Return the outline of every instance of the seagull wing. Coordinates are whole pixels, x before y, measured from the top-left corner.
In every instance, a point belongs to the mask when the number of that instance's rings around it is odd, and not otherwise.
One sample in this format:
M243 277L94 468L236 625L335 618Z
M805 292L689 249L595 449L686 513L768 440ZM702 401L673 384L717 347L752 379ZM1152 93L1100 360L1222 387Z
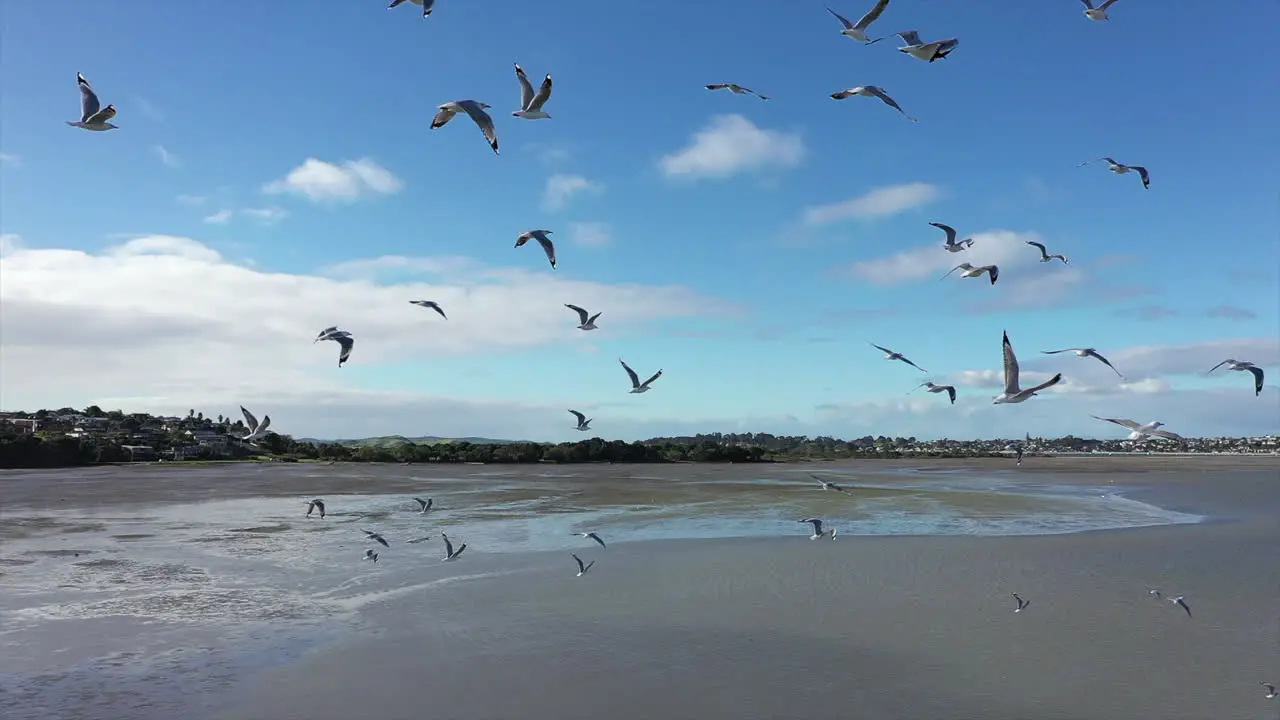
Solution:
M1043 259L1047 259L1048 257L1046 246L1041 243L1034 241L1026 241L1026 244L1037 248L1040 252Z
M588 311L578 306L571 304L565 304L566 307L575 311L579 316L580 320L580 324L586 324L589 319L589 315Z
M801 521L804 522L808 522L813 526L815 534L822 534L822 527L823 523L821 519L817 518L809 518Z
M538 240L552 268L555 269L557 264L555 248L552 240L548 238L545 231L540 231L535 233L534 237Z
M576 554L572 554L573 559L575 560L579 568L580 574L586 572L586 568L583 562Z
M923 372L928 372L905 357L901 357L900 360L905 363Z
M864 31L875 21L882 15L890 0L878 0L875 6L861 18L855 27Z
M334 336L333 338L341 347L339 358L339 365L345 363L349 358L354 346L354 338L348 335L342 336Z
M412 499L419 504L421 509L425 510L428 506L427 502L416 497Z
M458 110L457 103L451 102L442 105L438 107L438 111L433 118L430 128L435 129L444 126L454 117Z
M644 386L648 386L657 379L664 373L661 369L652 376L645 381L642 385Z
M255 416L243 406L240 406L246 423L251 433L257 429L259 423Z
M594 321L603 313L601 312L597 312L596 314L591 316L588 320L588 323L594 323Z
M261 423L256 427L254 431L255 433L264 434L271 424L270 415L265 415Z
M498 155L498 140L492 119L479 104L471 100L465 100L458 103L461 108L476 124L485 136L494 152Z
M951 404L954 404L956 399L956 390L954 386L944 386L949 395Z
M1224 360L1216 365L1208 371L1207 370L1206 374L1211 374L1215 370L1231 361L1229 360Z
M1116 2L1118 0L1107 0L1098 8L1104 11Z
M894 33L892 33L899 36L907 46L914 46L922 44L917 30L907 30Z
M968 263L961 263L942 276L940 280L945 278L957 270L969 270L973 267Z
M534 97L532 101L526 109L530 111L540 111L543 106L549 99L552 93L553 83L551 75L547 73L537 93Z
M1131 430L1137 430L1141 427L1139 424L1132 420L1121 418L1105 418L1094 415L1090 417L1122 426Z
M453 558L459 557L465 550L468 544L464 543L457 549L457 551L451 554Z
M846 29L853 29L854 25L848 19L831 9L830 7L825 8L840 21Z
M1090 0L1081 0L1081 1L1085 6L1088 9L1094 9L1092 4L1091 4Z
M1150 180L1149 174L1146 168L1141 166L1130 166L1130 170L1136 171L1139 175L1145 188L1149 188Z
M1061 373L1058 373L1048 380L1027 390L1033 394L1059 383L1062 379Z
M1104 357L1095 351L1088 351L1087 354L1095 358L1113 370L1119 377L1124 378L1123 374L1117 369Z
M77 73L77 82L81 95L81 103L82 109L81 118L81 122L86 122L100 110L100 102L95 92L87 80L79 73Z
M605 542L594 532L589 532L587 537L598 543L602 548L606 547Z
M515 73L520 85L521 93L521 110L529 110L535 96L533 88L524 71L519 64L515 64Z
M895 354L893 351L881 346L879 346L873 343L867 343L872 346L888 354Z
M991 265L982 267L981 269L987 272L990 277L990 282L993 286L997 282L999 275L999 269L997 265Z
M385 547L389 547L389 543L384 537L379 534L374 534L376 535L371 536L372 538Z
M442 536L446 546L446 556L449 557L454 555L453 547L451 542L446 536Z
M946 234L946 244L950 245L954 244L957 236L956 230L950 226L945 224L935 222L931 222L928 224L943 230Z
M722 83L720 84L709 84L705 86L705 89L712 90L728 89L731 85Z
M1155 429L1147 432L1147 434L1167 439L1181 441L1185 439L1176 433L1170 431Z
M638 376L632 368L626 364L624 360L618 359L627 373L631 381L634 389L640 386L640 382Z
M580 425L585 422L585 415L575 410L567 410L576 417Z
M1005 331L1002 342L1003 366L1005 393L1010 394L1016 394L1020 392L1019 379L1019 365L1013 348Z
M1255 395L1260 394L1264 385L1264 372L1262 368L1254 366L1245 369L1253 375L1255 382Z
M889 96L883 89L877 86L867 86L867 89L889 106L899 111L899 112L913 121L916 119L908 115L905 112L894 99Z
M1056 354L1066 352L1072 352L1085 350L1082 348L1068 348L1066 349L1062 349L1050 351L1040 351L1044 354Z

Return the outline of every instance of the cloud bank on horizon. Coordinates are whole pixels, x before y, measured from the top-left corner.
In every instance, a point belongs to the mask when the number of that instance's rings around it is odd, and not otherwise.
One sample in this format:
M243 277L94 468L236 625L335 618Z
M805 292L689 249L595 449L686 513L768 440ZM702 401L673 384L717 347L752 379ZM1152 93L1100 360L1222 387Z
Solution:
M1261 22L1246 2L1202 18L1192 5L1151 8L1122 22L1092 23L1047 4L996 17L974 17L966 8L896 2L886 13L905 25L923 19L966 41L948 60L930 65L842 38L824 11L748 2L727 31L690 48L671 16L697 27L723 27L718 9L662 0L654 17L633 18L635 37L600 37L606 11L499 2L499 9L456 4L430 18L434 56L492 58L419 76L422 24L358 4L328 8L314 20L348 36L356 53L315 57L286 7L268 7L249 25L228 7L191 7L166 17L90 5L72 18L37 3L9 9L0 124L0 409L99 405L168 414L262 408L282 434L328 438L393 434L575 440L568 407L594 415L599 436L626 439L720 431L962 438L1126 434L1088 415L1162 421L1183 436L1280 433L1280 253L1267 170L1252 160L1257 146L1268 146L1280 101L1266 92L1263 49L1190 57L1134 58L1125 37L1198 25L1204 46L1232 47L1240 24ZM104 96L122 98L113 133L73 132L59 116L75 106L74 72L82 69ZM472 127L424 128L438 103L468 95L491 103L504 153L495 157ZM1022 362L1024 387L1062 371L1064 382L1023 405L992 406L1001 384L999 335L1007 330ZM554 73L551 120L517 121L512 59ZM831 102L829 92L856 82L876 82L904 99L921 122L909 123L875 100ZM1107 98L1107 125L1096 129L1096 105L1060 90L1080 84L1080 56L1116 71L1089 79L1091 97ZM185 36L160 65L142 49L154 32L197 23L210 38ZM1150 167L1153 187L1079 163L1106 153ZM1169 83L1210 83L1236 104L1186 106ZM516 235L533 227L553 230L560 266L551 271L536 245L513 248ZM309 342L321 328L337 324L357 338L352 360L339 369L333 344ZM1254 361L1270 374L1258 398L1246 373L1206 370L1226 358ZM341 119L310 123L301 111L348 88ZM649 394L631 396L618 356L645 375L665 370ZM999 283L942 275L961 262L999 265ZM113 36L118 57L83 53L75 32ZM1123 380L1095 360L1040 350L1094 346L1125 374ZM950 254L930 220L952 225L973 247ZM867 341L898 349L931 373L884 361ZM597 331L581 332L566 302L602 313ZM702 89L728 80L761 90L771 101ZM926 380L957 386L957 403L913 389ZM1008 57L1042 57L1033 79L1008 71ZM555 30L542 48L520 42L532 22ZM774 57L742 49L743 37L792 50ZM1067 255L1071 264L1042 263L1030 240ZM853 66L869 77L815 76L812 68ZM212 106L238 109L222 123L193 123ZM980 79L984 96L1009 98L994 115L973 91ZM449 320L407 302L416 298L439 301ZM653 56L652 42L665 39L680 50Z

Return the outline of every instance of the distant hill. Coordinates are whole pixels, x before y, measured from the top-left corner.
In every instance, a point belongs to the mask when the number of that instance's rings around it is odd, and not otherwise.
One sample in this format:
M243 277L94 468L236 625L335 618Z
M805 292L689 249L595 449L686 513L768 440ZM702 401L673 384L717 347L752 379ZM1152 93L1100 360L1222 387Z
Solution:
M449 438L433 436L409 437L397 435L366 438L326 440L310 438L301 438L297 441L315 444L326 443L337 444L350 447L394 447L406 443L418 445L433 445L450 443L465 442L473 444L510 444L516 441L478 437Z

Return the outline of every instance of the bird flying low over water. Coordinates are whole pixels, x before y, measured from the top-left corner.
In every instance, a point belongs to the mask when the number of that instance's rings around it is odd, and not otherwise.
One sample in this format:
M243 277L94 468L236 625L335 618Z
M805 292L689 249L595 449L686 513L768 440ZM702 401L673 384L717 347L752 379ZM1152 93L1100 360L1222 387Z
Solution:
M722 83L718 84L711 84L705 85L705 89L710 90L714 90L727 89L736 94L751 94L762 100L769 100L770 98L748 88L732 83Z
M446 125L458 112L465 112L483 133L495 154L499 154L497 134L491 117L484 111L492 106L483 103L468 99L449 102L438 106L438 111L431 124L431 129L436 129Z
M952 38L926 43L922 42L916 29L893 33L902 39L905 44L899 51L930 63L947 56L957 47L959 42L958 38Z
M857 86L831 94L831 98L838 100L842 100L854 96L875 97L881 100L885 104L897 110L909 120L913 122L917 122L916 118L906 114L896 101L892 98L880 87L873 85L867 85L863 86Z
M433 498L429 498L425 501L419 498L415 497L413 499L420 507L420 514L426 514L433 508Z
M923 387L927 388L927 392L933 393L946 392L949 394L951 404L954 404L956 399L956 390L954 386L946 385L937 385L932 382L926 382L916 387L918 388Z
M1192 612L1189 606L1185 601L1183 596L1176 596L1178 597L1168 599L1170 602L1182 608L1190 619L1192 616Z
M1064 265L1068 264L1068 259L1063 254L1049 254L1044 244L1034 241L1026 241L1027 244L1036 248L1040 251L1041 255L1040 262L1049 262L1054 259L1060 259Z
M1260 683L1266 690L1266 694L1263 696L1267 699L1272 699L1278 696L1276 685L1264 681Z
M997 265L989 265L976 267L966 262L958 265L939 279L944 279L957 270L962 270L960 277L965 278L979 277L984 273L989 274L991 286L996 284L999 274L999 270Z
M1024 600L1016 593L1012 593L1012 597L1016 600L1017 605L1014 612L1020 612L1030 605L1030 601Z
M514 247L518 248L525 244L531 239L536 239L541 246L552 268L555 269L557 265L556 254L553 241L547 236L554 233L552 231L539 229L526 231L518 236Z
M1235 371L1248 371L1254 376L1254 382L1255 396L1260 395L1264 385L1264 379L1265 375L1263 369L1248 361L1239 361L1232 359L1227 359L1210 369L1206 374L1210 374L1215 370L1224 365L1228 365L1228 370Z
M313 510L318 511L319 517L323 519L326 513L324 500L318 498L308 501L307 511L305 516L310 517L313 511Z
M425 18L431 14L436 0L391 0L391 1L387 8L389 10L394 8L407 1L423 7L423 12L422 17Z
M1115 174L1122 175L1132 171L1136 172L1139 176L1145 189L1149 189L1150 183L1150 178L1148 170L1144 167L1140 166L1130 166L1120 163L1109 156L1081 163L1079 167L1085 166L1094 162L1103 161L1107 162L1109 166L1108 169Z
M247 410L244 406L240 406L246 425L249 429L249 433L240 439L246 442L250 442L264 436L271 422L269 415L264 416L263 420L260 424L255 416Z
M380 554L371 549L366 549L364 555L364 560L369 560L376 563Z
M1004 376L1004 392L992 399L994 404L1002 404L1021 403L1033 396L1038 392L1059 383L1062 378L1061 373L1056 374L1046 382L1025 390L1021 389L1019 383L1019 365L1015 354L1006 332L1004 332L1002 339L1003 370Z
M843 487L831 482L825 481L820 477L811 473L810 477L817 481L823 490L833 490L847 493L848 491Z
M464 543L455 550L451 542L445 533L441 532L441 536L445 544L446 550L446 555L443 559L443 561L449 561L456 560L465 550L467 545Z
M1107 0L1095 8L1090 0L1080 0L1086 6L1083 14L1090 19L1096 21L1104 21L1109 20L1106 10L1118 0Z
M409 303L415 305L435 310L443 318L447 320L447 316L438 303L434 301L424 300L410 300Z
M815 517L809 517L799 521L811 524L813 528L813 532L809 539L815 540L827 535L831 540L835 539L836 533L835 529L823 530L823 521Z
M1165 424L1157 421L1145 424L1140 424L1132 420L1123 418L1107 418L1091 415L1093 418L1122 426L1132 431L1126 439L1133 441L1137 441L1147 437L1156 437L1181 441L1183 437L1175 433L1157 429Z
M871 40L866 33L868 27L879 18L887 7L889 0L877 0L876 4L857 23L853 23L829 7L825 8L842 23L844 28L840 33L845 36L867 44L877 42L883 38Z
M81 95L81 118L77 121L67 121L67 125L93 131L105 131L118 128L108 121L116 115L115 105L109 105L104 108L101 107L97 94L81 73L77 72L77 82Z
M547 73L536 94L522 67L517 63L514 68L521 90L521 110L511 112L513 116L525 119L548 119L552 117L541 109L551 96L553 85L552 76Z
M1067 348L1050 351L1040 351L1044 354L1057 354L1067 352L1073 352L1079 357L1091 357L1096 359L1111 369L1123 380L1125 376L1109 362L1106 358L1102 356L1093 348Z
M589 425L592 420L585 417L585 415L575 410L567 410L577 418L577 424L574 430L583 431L589 431Z
M591 540L597 543L603 548L607 547L605 543L595 532L578 532L574 534Z
M596 329L595 320L603 313L599 312L593 315L589 315L588 311L578 306L571 304L565 304L565 307L575 311L579 316L580 324L576 327L581 330L588 331Z
M972 246L974 242L972 238L967 238L958 242L956 241L957 233L955 229L948 225L936 222L930 222L929 224L944 231L946 235L944 247L950 252L960 252Z
M585 564L583 562L576 554L572 554L573 559L575 560L578 566L579 570L576 577L581 577L595 564L594 560Z
M375 541L381 544L385 547L389 547L388 542L380 533L361 529L368 539Z
M663 374L662 368L647 380L641 383L636 372L621 359L619 361L631 380L632 386L630 393L637 394L641 394L647 392L650 388L651 384Z

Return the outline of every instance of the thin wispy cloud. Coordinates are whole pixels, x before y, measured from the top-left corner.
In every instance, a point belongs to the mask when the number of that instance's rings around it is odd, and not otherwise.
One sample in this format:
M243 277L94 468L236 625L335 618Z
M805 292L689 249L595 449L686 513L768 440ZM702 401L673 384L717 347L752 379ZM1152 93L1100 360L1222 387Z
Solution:
M581 247L598 248L605 247L611 244L613 237L609 224L598 222L570 222L568 236L572 243Z
M256 208L224 209L204 217L204 222L212 224L226 224L237 216L247 218L265 224L269 224L277 222L288 216L288 211L275 205Z
M165 114L158 105L145 98L137 97L134 101L133 105L141 115L155 122L164 122L166 118Z
M838 202L804 208L803 221L808 226L819 226L851 219L870 219L887 217L923 206L938 199L941 195L940 189L930 183L915 182L876 188L864 194Z
M9 153L0 153L0 167L7 167L17 169L23 166L22 158L18 155Z
M391 172L367 157L335 164L312 157L307 159L284 177L266 184L262 190L269 194L291 194L303 197L313 202L340 201L350 202L364 196L396 193L404 187L404 183Z
M234 214L234 211L230 209L222 209L203 218L204 222L212 224L225 224L231 220Z
M166 166L172 168L180 168L181 164L178 158L171 152L162 145L158 144L153 146L153 150L162 163Z
M1217 319L1236 320L1249 320L1256 319L1258 316L1256 312L1250 309L1227 305L1220 305L1210 308L1206 313L1208 317Z
M577 174L564 174L556 173L547 178L543 194L543 204L546 209L552 211L562 210L576 196L583 193L599 193L602 189L602 185Z
M178 194L175 199L178 203L189 206L195 206L203 204L209 199L205 196L188 194Z
M743 172L773 168L788 168L798 166L807 153L800 134L760 128L741 114L715 116L706 127L696 132L690 142L683 149L660 158L659 169L669 178L699 179L704 178L724 178Z

